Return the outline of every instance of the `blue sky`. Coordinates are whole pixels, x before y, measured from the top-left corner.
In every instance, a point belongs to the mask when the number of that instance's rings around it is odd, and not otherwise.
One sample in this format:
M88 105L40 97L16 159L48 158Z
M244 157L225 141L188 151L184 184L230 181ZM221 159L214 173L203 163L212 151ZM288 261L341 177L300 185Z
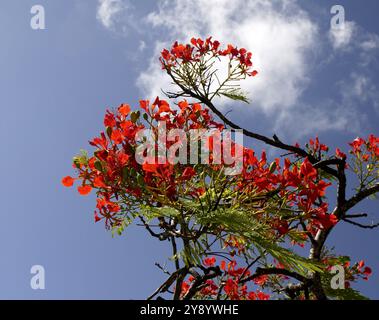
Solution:
M0 243L0 298L56 299L61 298L83 299L87 298L104 299L146 298L165 277L153 264L157 261L163 265L169 255L168 247L151 238L139 227L131 227L122 237L113 237L100 225L93 222L95 196L81 197L72 190L63 188L60 183L61 177L71 173L71 158L82 148L88 148L87 142L101 130L103 115L107 107L114 107L123 102L136 106L139 99L153 97L169 86L157 63L157 52L175 39L186 40L192 36L212 35L224 42L231 42L251 50L260 75L244 85L253 102L250 106L233 106L220 104L224 111L234 110L230 115L234 121L248 128L267 134L275 133L290 142L303 142L318 134L321 140L332 147L341 146L346 150L346 142L354 139L357 135L378 134L379 104L378 73L379 65L379 25L376 14L379 8L376 0L338 2L344 6L346 15L345 29L336 33L330 29L330 9L335 1L223 1L175 1L69 0L63 1L3 0L0 4L0 95L1 101L0 136L2 140L2 155L0 163L2 169ZM364 259L375 271L369 282L361 282L355 286L370 298L379 298L379 255L377 250L378 230L366 231L342 224L333 232L330 241L339 253L350 255L356 260ZM30 286L30 267L37 264L44 265L46 273L46 290L32 290ZM36 4L44 5L46 17L46 30L32 30L30 8ZM378 201L368 201L358 209L371 214L369 219L378 220Z

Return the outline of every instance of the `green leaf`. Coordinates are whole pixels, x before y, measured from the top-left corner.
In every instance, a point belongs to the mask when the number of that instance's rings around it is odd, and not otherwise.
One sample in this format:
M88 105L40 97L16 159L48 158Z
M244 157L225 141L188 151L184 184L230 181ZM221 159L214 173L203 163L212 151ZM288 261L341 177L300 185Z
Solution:
M167 206L161 207L153 207L145 205L141 205L140 210L141 214L147 218L149 220L159 217L176 217L180 215L180 213L177 209L170 207L165 207Z
M137 183L141 186L145 184L144 178L141 174L137 173Z
M102 165L100 161L96 160L94 163L95 168L99 171L102 171L103 170Z
M109 138L111 138L112 132L112 128L108 126L106 128L106 132Z
M250 102L246 95L239 89L232 89L222 92L220 92L220 94L226 97L236 101L241 101L246 103L250 103Z
M136 123L140 116L140 111L135 111L130 114L131 120L133 123Z
M123 166L123 178L124 180L128 180L129 178L130 172L129 167L125 166L124 168Z
M232 208L220 208L213 211L201 210L198 204L191 201L184 201L187 210L191 207L197 223L203 225L207 225L219 227L221 224L224 228L224 231L228 233L243 237L246 239L256 247L266 251L286 267L290 268L304 276L308 275L309 271L324 273L322 265L294 253L292 250L282 247L271 240L268 232L268 227L255 219L244 210Z

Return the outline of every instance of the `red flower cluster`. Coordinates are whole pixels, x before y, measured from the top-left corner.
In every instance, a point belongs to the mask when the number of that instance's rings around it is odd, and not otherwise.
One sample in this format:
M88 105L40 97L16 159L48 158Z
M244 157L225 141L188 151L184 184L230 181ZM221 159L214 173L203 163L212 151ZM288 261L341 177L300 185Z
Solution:
M372 134L370 134L366 140L362 138L358 137L353 141L349 144L352 148L353 149L349 152L356 156L361 158L363 161L367 161L371 158L372 159L376 159L376 161L379 157L379 137L376 136Z
M126 194L133 198L135 202L151 201L153 194L148 190L153 190L168 199L173 200L177 198L178 186L194 178L197 174L196 170L190 165L174 165L167 160L163 163L157 162L140 164L136 162L135 155L136 149L140 142L135 139L137 131L145 129L145 124L141 121L139 112L131 112L130 106L126 104L121 104L116 112L107 111L104 118L105 132L101 132L100 136L90 141L90 145L94 146L96 149L92 157L88 158L84 156L75 157L73 167L78 170L78 178L66 177L62 178L62 184L67 187L71 187L76 180L82 180L78 190L81 195L88 195L93 188L97 189L98 200L95 215L95 222L105 218L107 226L118 225L122 220L119 214L123 211L128 209L121 200L119 195ZM145 112L143 116L148 122L159 121L164 121L167 129L211 129L222 130L224 125L214 122L207 109L196 103L190 104L184 100L179 103L179 110L172 110L167 101L157 98L151 105L149 101L140 101L140 108ZM188 194L196 198L206 191L201 188L194 187L188 190ZM181 141L167 141L167 149L173 144ZM153 131L157 131L157 127L152 126Z
M336 157L342 159L346 159L346 157L347 157L345 153L343 152L338 148L336 148L336 152L335 153Z
M78 171L78 178L65 177L61 182L68 187L72 186L76 179L82 180L78 190L83 195L89 194L92 188L96 188L98 197L97 210L95 214L95 221L105 219L107 227L117 225L122 221L122 212L126 213L129 209L126 200L120 201L119 195L126 194L130 197L130 205L148 200L153 201L159 197L164 196L167 201L176 201L181 184L194 179L198 174L193 166L180 164L174 165L169 161L139 164L135 159L136 149L140 142L135 139L136 133L145 127L138 112L131 113L130 105L121 104L116 112L107 111L104 120L105 131L89 143L96 148L93 156L89 158L81 157L74 158L74 166ZM243 171L241 175L235 177L237 189L243 192L256 192L260 193L277 192L286 202L288 207L304 211L304 220L310 220L309 230L315 230L314 227L327 229L337 223L336 217L327 213L327 203L320 206L315 205L316 200L325 195L325 190L330 184L319 178L317 171L306 158L299 167L286 158L282 169L278 158L269 165L264 151L259 160L252 149L243 148ZM223 125L213 121L208 110L197 103L191 104L184 100L178 103L179 110L172 109L166 101L158 98L151 104L147 101L140 101L140 108L144 111L143 118L148 120L150 127L154 132L159 129L153 125L153 121L164 121L167 129L223 129ZM269 222L280 236L284 236L290 231L290 226L287 221L270 217ZM206 191L194 185L190 188L186 188L187 195L196 199ZM210 166L215 170L219 170L220 165L212 165L213 150L215 141L211 139L210 144L211 155ZM325 149L316 139L313 145L315 151ZM180 140L167 142L167 148Z
M220 208L234 208L229 213L241 215L250 230L250 218L262 227L264 239L277 243L292 243L302 246L311 234L315 235L319 230L328 230L338 223L338 217L328 212L328 204L325 200L326 189L332 184L326 181L328 175L313 166L314 159L331 159L331 166L345 162L334 159L346 159L346 154L337 148L334 156L327 158L328 147L320 142L318 137L310 140L306 147L309 157L278 158L268 164L265 150L258 157L252 149L237 145L224 135L220 142L219 137L224 125L214 121L208 109L198 103L190 103L185 100L179 101L176 108L172 108L167 101L157 97L153 103L143 99L139 103L140 110L133 112L128 104L122 104L114 111L107 110L104 119L104 131L88 143L96 149L90 157L84 152L73 159L73 166L77 173L76 177L67 176L62 179L63 186L72 187L78 179L78 192L82 195L89 195L92 189L96 190L97 199L94 221L104 220L106 227L116 227L120 230L137 216L145 215L150 220L158 217L158 227L166 231L160 234L149 233L160 238L167 236L187 237L196 243L204 231L202 217L196 205L204 212L217 215ZM191 96L187 91L200 89L199 83L207 82L211 85L213 59L226 59L229 65L229 76L223 83L257 75L257 71L253 69L252 54L245 49L229 45L222 48L220 43L210 37L204 40L192 38L189 44L174 43L170 50L163 49L160 59L162 68L166 70L176 83L184 83L184 89L177 96ZM240 230L231 224L217 221L207 222L206 235L219 236L232 261L221 261L217 267L216 257L206 257L203 262L202 270L215 268L222 273L215 279L208 279L197 294L199 298L214 298L221 294L232 300L265 300L271 297L260 291L251 291L251 286L273 286L273 280L288 280L284 275L261 275L248 283L240 280L251 275L249 270L237 266L237 259L249 254L251 238L246 229ZM379 152L379 137L371 135L367 139L359 138L350 143L354 163L349 165L361 179L361 188L375 183L377 176ZM188 160L188 138L190 129L204 129L212 134L205 143L209 153L209 164L174 162L178 155L168 152L172 146L180 148L175 151L187 150L186 155ZM225 141L230 142L232 157L236 155L236 147L241 147L243 160L242 173L233 176L223 175L221 171L230 165L219 156L226 150ZM344 264L349 282L359 277L367 280L373 271L362 261L350 267L349 261ZM229 82L225 86L221 85L210 97L222 94L238 100L244 99L237 89L227 90ZM156 152L164 144L165 156L142 152L144 161L137 161L141 145L146 146L146 142ZM176 129L185 135L167 139L160 135L161 124L167 132ZM195 280L192 276L183 282L181 296L185 295ZM181 213L167 223L165 213L168 208ZM147 128L154 138L154 142L138 134ZM194 80L188 80L188 70L194 74ZM187 230L183 226L187 223L192 226ZM209 88L204 90L204 96L209 94ZM189 211L187 203L195 205ZM191 138L199 141L204 137ZM220 196L218 188L223 186ZM144 224L148 231L150 225ZM147 211L154 211L151 216ZM278 263L277 268L284 267Z
M167 69L190 62L195 62L199 61L201 57L208 55L215 57L229 57L230 61L235 61L238 63L242 73L253 77L259 73L255 70L251 69L253 65L251 60L252 56L252 53L243 48L238 49L238 48L230 44L223 50L220 50L220 42L216 40L214 42L210 37L205 40L192 38L189 44L181 44L175 41L170 50L164 49L161 53L160 61L163 69Z
M309 142L308 147L311 152L311 154L317 155L321 153L322 152L328 152L329 148L329 147L324 144L320 143L319 138L318 139L317 135L315 139L310 139Z
M240 254L244 252L245 252L246 248L245 244L240 241L236 236L232 235L231 235L227 237L224 242L224 248L228 248L232 249L230 251L231 256L233 256L237 253Z
M332 184L319 178L318 172L306 157L299 167L287 158L284 161L284 167L281 168L279 159L267 166L266 155L263 151L261 160L258 160L251 149L244 149L244 165L243 178L238 186L243 190L249 189L264 193L276 192L281 196L283 200L287 200L287 204L289 208L298 209L304 212L306 219L310 219L311 224L308 229L313 230L313 226L317 227L327 229L336 224L337 220L336 216L327 213L328 206L326 202L320 206L315 204L316 200L325 196L326 188ZM286 221L272 219L272 226L277 230L280 235L284 235L289 231L289 227Z
M246 277L250 275L250 271L244 269L246 268L237 267L237 262L233 260L227 263L223 260L222 260L219 267L223 272L222 280L217 284L212 280L207 280L205 286L198 292L198 298L204 299L215 298L220 294L224 294L228 300L268 300L271 296L259 290L255 291L249 291L247 283L241 283L241 276ZM181 295L183 296L187 293L195 279L191 275L186 281L183 281ZM216 263L216 259L213 257L204 259L203 263L205 267L214 267ZM254 283L260 286L264 285L268 278L267 276L261 276L261 277L254 279Z

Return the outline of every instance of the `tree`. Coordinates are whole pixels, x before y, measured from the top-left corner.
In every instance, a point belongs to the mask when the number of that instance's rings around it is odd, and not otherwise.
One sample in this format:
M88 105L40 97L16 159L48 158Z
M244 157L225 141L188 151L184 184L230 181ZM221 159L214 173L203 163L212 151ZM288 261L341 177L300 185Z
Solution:
M132 111L128 104L122 104L114 111L107 111L104 120L105 131L89 142L96 149L90 157L85 151L73 158L73 165L77 172L77 178L66 176L61 182L69 188L79 179L78 193L85 195L96 189L97 203L94 215L95 221L104 221L106 227L121 234L127 226L137 219L152 237L171 243L172 251L173 272L158 265L168 275L167 279L148 299L164 294L171 294L174 299L328 299L359 299L364 297L350 287L350 283L362 278L367 280L372 270L362 261L352 264L349 257L337 255L325 243L336 224L346 222L362 228L374 228L379 225L365 225L355 220L368 215L350 212L358 204L379 191L378 174L379 138L371 134L367 139L358 138L351 142L349 157L339 149L329 154L329 148L316 137L304 147L285 143L276 136L268 137L240 127L232 121L215 106L215 98L222 97L236 101L249 102L240 87L240 80L259 74L252 67L252 53L231 45L222 50L219 41L194 39L188 44L174 43L170 50L163 49L160 59L161 65L179 91L165 93L177 106L172 108L166 100L158 98L152 103L146 100L140 100L140 110ZM281 151L284 155L269 162L264 151L259 157L252 149L240 145L224 132L228 129ZM344 271L344 283L337 283L339 288L331 288L333 275L330 271L337 265ZM347 171L356 174L358 184L352 197L347 196ZM240 168L226 159L227 150L234 160L241 157ZM227 69L225 79L220 79L219 68ZM217 116L223 123L215 122L213 115ZM202 158L205 151L209 160Z

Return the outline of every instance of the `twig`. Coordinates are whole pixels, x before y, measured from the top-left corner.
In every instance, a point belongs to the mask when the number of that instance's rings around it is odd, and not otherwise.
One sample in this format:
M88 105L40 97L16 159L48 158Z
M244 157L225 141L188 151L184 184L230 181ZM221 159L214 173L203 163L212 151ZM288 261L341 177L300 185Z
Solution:
M373 229L379 227L379 223L374 224L370 225L365 225L348 219L344 218L342 220L353 225L357 226L361 228L368 229Z

